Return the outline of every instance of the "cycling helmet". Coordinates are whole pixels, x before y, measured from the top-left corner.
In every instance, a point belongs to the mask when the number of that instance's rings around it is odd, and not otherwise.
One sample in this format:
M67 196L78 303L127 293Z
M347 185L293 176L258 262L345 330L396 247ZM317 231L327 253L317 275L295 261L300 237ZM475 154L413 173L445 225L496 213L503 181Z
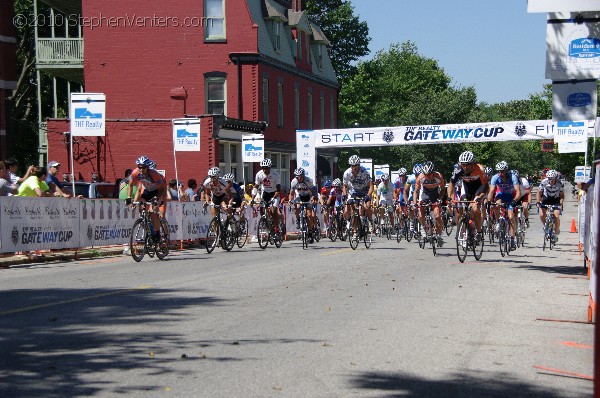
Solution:
M422 165L418 163L414 165L413 170L413 174L417 175L422 173Z
M496 164L496 170L499 171L508 170L508 166L506 162L504 161L502 161Z
M553 170L548 170L546 173L546 178L551 179L559 177L557 171Z
M382 181L388 181L389 179L389 175L387 174L382 174L380 178L381 178Z
M208 176L211 177L218 177L220 173L220 169L217 167L213 167L208 170Z
M265 158L267 159L263 159L260 164L261 168L264 167L271 167L272 163L270 158Z
M331 180L327 180L326 182L325 180L324 186L326 187L330 187L332 185L332 181Z
M490 175L494 172L493 171L492 167L487 166L486 168L485 166L484 173Z
M430 161L428 161L423 165L422 170L422 171L424 174L428 174L433 172L434 170L434 163Z
M223 178L227 181L229 181L233 182L235 179L235 175L234 177L233 173L225 174Z
M146 156L141 156L136 160L136 163L139 167L140 165L144 166L149 166L149 162L152 161Z
M462 153L459 158L459 163L473 163L474 159L474 155L473 152L469 151L466 151Z
M332 182L332 186L334 187L338 187L342 185L341 182L342 181L338 178L337 178Z
M511 170L510 172L511 174L517 176L515 177L519 177L519 171L517 170Z
M360 165L360 157L357 155L353 155L349 158L348 162L350 166L353 166Z
M400 168L398 171L399 176L405 176L407 173L407 169L405 168Z
M149 159L148 167L151 169L156 169L156 164L153 160Z
M305 172L305 170L303 168L299 167L294 170L294 175L297 176L304 176Z

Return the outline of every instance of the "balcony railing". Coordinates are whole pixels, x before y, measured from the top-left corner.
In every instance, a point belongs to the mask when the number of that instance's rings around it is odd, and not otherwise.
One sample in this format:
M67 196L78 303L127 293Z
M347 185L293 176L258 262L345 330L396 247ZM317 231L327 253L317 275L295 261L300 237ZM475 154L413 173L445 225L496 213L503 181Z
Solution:
M55 65L78 65L83 66L83 38L38 38L36 48L37 64Z

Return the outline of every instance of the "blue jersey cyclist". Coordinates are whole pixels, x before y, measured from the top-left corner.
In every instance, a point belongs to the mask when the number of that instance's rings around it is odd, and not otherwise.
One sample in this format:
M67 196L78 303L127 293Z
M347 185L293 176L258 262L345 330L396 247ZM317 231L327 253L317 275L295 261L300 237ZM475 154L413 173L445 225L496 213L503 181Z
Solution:
M243 218L243 210L245 202L243 198L244 196L244 192L242 188L238 184L234 182L235 176L231 173L224 175L223 179L227 182L226 192L229 196L229 204L228 214L231 215L232 213L232 209L239 209Z
M509 218L511 226L510 232L511 240L511 250L516 249L515 235L516 227L516 218L514 212L514 208L516 205L516 198L521 198L519 179L514 174L510 173L508 165L504 160L495 165L497 173L491 179L489 186L488 201L498 204L507 204ZM497 205L494 209L496 219L499 219L499 209Z
M342 205L344 201L344 197L341 180L337 177L332 183L332 187L329 193L327 204L329 206L334 205L338 207Z
M311 233L315 222L315 218L312 204L316 205L315 187L311 179L305 175L305 170L301 167L294 170L295 178L291 181L289 197L289 202L295 204L294 209L296 220L296 228L300 229L299 219L300 203L301 202L305 205L307 221L307 225L309 233L309 240L313 241ZM310 202L311 206L307 206Z

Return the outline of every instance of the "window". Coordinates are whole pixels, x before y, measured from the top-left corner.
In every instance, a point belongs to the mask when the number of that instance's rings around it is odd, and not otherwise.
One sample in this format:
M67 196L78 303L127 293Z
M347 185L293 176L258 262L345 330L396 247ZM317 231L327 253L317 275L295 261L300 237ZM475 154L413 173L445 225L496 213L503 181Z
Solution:
M301 61L302 59L302 32L299 30L297 30L296 43L296 48L297 52L296 54L297 60Z
M291 182L290 175L289 164L290 166L290 155L281 153L265 152L265 159L270 158L272 162L271 170L280 174L280 183L282 188L288 190Z
M284 113L283 102L283 85L282 83L278 83L278 126L279 128L283 128L284 121L283 120Z
M238 170L242 170L238 167L242 166L238 163L238 159L240 159L241 149L241 145L237 143L222 141L219 144L219 167L221 170L221 175L224 175L230 173L234 174L235 181L241 180L242 176L237 174Z
M308 106L307 104L308 110L308 129L311 130L313 129L313 121L312 102L312 94L310 91L308 94Z
M323 45L318 44L317 47L317 65L319 69L322 69L323 67Z
M323 129L325 128L325 117L324 113L325 111L324 109L325 107L323 94L321 94L320 99L320 128Z
M300 100L299 89L295 87L295 128L296 130L300 129Z
M205 40L225 40L225 23L224 0L204 0L204 12L205 22L204 24Z
M268 79L263 79L263 121L267 123L269 123L269 83Z
M274 48L277 52L281 50L281 37L283 29L282 22L278 20L274 20L273 23L274 44Z
M330 128L334 128L335 126L335 121L334 116L335 114L334 109L335 111L334 104L334 100L332 97L330 100Z
M226 80L222 78L207 78L206 81L206 113L211 114L226 114L225 93L225 87Z

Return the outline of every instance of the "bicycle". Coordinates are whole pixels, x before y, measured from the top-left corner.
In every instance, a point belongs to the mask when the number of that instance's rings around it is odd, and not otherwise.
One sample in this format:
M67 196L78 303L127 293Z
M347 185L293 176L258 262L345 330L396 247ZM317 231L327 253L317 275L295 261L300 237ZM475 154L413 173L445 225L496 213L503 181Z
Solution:
M374 227L377 232L377 235L381 237L385 236L389 241L391 238L392 229L391 225L391 221L388 210L388 206L380 206L377 208L378 220L378 225L376 222ZM383 209L385 215L381 216L379 214L379 209Z
M502 257L510 254L511 248L511 238L510 234L511 224L508 214L507 204L503 203L499 205L495 203L491 205L500 206L500 214L495 227L495 232L497 236L500 252Z
M400 242L403 236L404 236L407 241L410 241L409 238L410 233L408 216L405 209L401 208L400 214L396 211L394 212L395 214L396 239L398 243ZM402 205L396 204L397 207Z
M240 208L238 211L240 215L237 219L233 216L234 223L235 229L234 227L235 235L235 241L239 249L243 247L247 241L248 237L248 225L249 225L248 221L244 215L243 210Z
M206 250L210 254L216 247L219 242L223 250L231 251L236 243L237 239L235 228L235 223L230 221L229 217L226 216L222 221L221 212L222 205L213 204L213 206L216 211L215 215L211 221L208 228L206 238ZM206 207L209 202L206 202L203 211L206 212Z
M278 229L276 232L272 214L268 217L269 209L274 203L272 199L268 204L262 199L259 205L261 216L257 229L257 236L259 247L264 250L270 244L275 245L276 248L280 248L283 241L283 225L281 219L279 221Z
M151 206L153 210L158 202L154 198L150 203L141 201L131 203L138 207L140 215L133 225L130 240L129 246L132 258L137 262L140 262L146 254L152 259L156 253L157 258L162 260L169 254L170 244L170 234L168 222L164 218L160 217L160 238L159 242L155 242L152 237L154 230L151 218L151 213L148 208Z
M553 248L556 244L557 239L554 230L554 211L558 210L562 212L562 207L558 205L547 205L539 204L539 208L547 208L546 215L543 229L544 233L543 249L544 251L548 243L548 245L550 250L553 250Z
M485 205L486 208L485 217L483 221L482 230L484 234L488 236L489 243L494 245L495 241L495 226L497 221L494 213L491 209L492 204L488 201Z
M443 228L445 231L447 236L450 236L454 227L454 211L448 211L451 210L449 209L454 210L453 208L447 205L445 205L441 207L441 215Z
M353 201L354 205L353 208L353 212L350 219L347 233L349 242L352 249L356 250L358 243L361 239L363 240L366 248L369 249L372 243L372 238L366 216L361 216L361 212L364 202L364 197L355 197ZM362 211L364 214L364 209Z
M457 252L458 259L462 264L465 260L468 252L471 249L476 260L481 260L485 240L482 235L478 237L472 217L471 203L477 203L474 201L453 201L457 203L456 207L463 207L463 213L457 226L456 236Z
M343 211L342 213L343 206L330 206L328 222L326 233L327 237L334 243L338 237L343 242L346 238L347 229L344 227L343 216Z
M524 213L524 206L520 205L514 208L517 213L517 224L516 239L516 243L517 247L524 247L525 243L525 234L527 227L527 225Z
M425 233L425 237L423 234L419 234L418 239L419 245L423 250L428 242L430 242L434 256L436 256L437 252L438 237L436 225L436 222L432 214L432 210L433 204L430 202L424 202L419 206L425 208L425 218L424 223L422 226Z

